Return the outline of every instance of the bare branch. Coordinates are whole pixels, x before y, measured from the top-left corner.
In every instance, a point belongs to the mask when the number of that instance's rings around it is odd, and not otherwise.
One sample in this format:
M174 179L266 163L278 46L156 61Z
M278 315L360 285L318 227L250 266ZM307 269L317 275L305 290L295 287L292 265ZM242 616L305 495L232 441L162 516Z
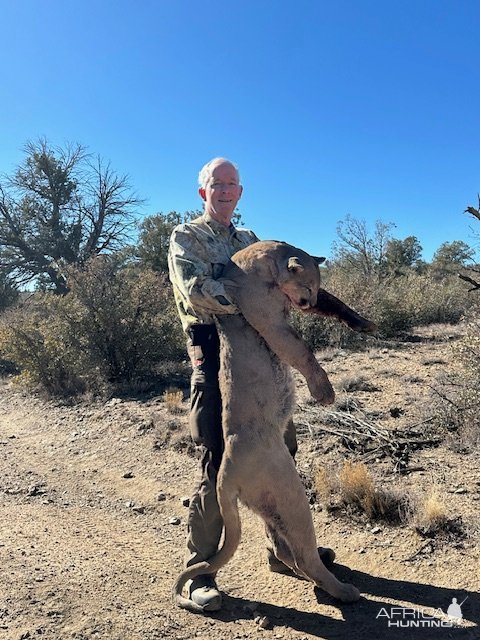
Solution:
M127 230L135 223L135 210L142 202L131 190L126 176L117 176L108 164L104 164L98 157L94 164L84 148L78 144L52 148L43 138L35 142L28 142L25 147L26 157L13 176L0 185L0 259L15 276L16 281L33 279L39 275L47 275L58 291L65 288L65 280L62 272L64 265L84 263L88 258L104 251L118 250L127 242Z
M465 211L465 213L469 213L470 214L479 220L480 220L480 194L477 194L477 195L479 207L478 210L471 206L468 206Z
M475 291L480 289L480 283L471 278L470 277L463 274L458 274L458 277L462 280L469 283L469 284L474 285L468 291L470 292Z

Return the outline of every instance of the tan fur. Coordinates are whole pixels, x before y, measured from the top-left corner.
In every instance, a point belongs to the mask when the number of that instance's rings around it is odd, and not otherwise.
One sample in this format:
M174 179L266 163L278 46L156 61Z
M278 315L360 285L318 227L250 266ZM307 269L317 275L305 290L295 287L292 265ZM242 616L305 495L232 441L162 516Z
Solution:
M217 496L224 523L224 539L222 547L214 556L183 571L173 586L174 600L178 605L191 611L201 612L202 608L180 595L186 581L202 574L216 573L232 557L240 541L241 529L238 508L238 499L263 518L278 558L299 574L343 602L353 602L361 596L353 585L340 583L320 560L309 505L293 460L283 440L284 431L293 411L294 391L289 364L305 375L312 396L325 405L334 401L334 393L327 376L308 347L288 323L287 314L290 304L309 312L316 305L320 284L319 266L311 256L284 243L272 242L259 242L235 254L222 279L229 294L243 314L219 317L218 324L221 346L220 383L222 398L225 449L217 480Z

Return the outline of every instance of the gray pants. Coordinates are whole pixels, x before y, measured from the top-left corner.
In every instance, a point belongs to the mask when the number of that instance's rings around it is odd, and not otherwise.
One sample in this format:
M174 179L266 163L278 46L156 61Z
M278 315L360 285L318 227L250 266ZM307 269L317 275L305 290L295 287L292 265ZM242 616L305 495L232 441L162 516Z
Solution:
M215 325L196 325L186 345L192 363L190 424L191 434L201 453L198 482L190 502L188 521L188 536L187 541L188 555L186 564L189 566L206 559L217 551L222 533L223 523L216 497L216 480L223 452L223 437L221 417L221 400L218 380L219 368L219 340ZM296 455L297 447L295 424L290 420L285 435L285 442L292 456Z

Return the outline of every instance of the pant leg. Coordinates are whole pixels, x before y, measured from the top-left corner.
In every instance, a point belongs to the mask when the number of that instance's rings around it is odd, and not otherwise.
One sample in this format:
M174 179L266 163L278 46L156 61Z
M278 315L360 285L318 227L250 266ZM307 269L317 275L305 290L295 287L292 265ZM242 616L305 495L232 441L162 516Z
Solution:
M192 438L199 447L201 455L199 467L199 479L190 503L188 525L187 550L188 548L187 567L207 558L215 553L219 545L223 524L216 497L216 481L223 451L223 437L221 419L221 400L218 381L219 361L219 340L214 326L211 332L196 341L202 343L193 345L190 340L187 346L192 362L190 424Z
M188 519L188 526L187 547L188 551L186 567L206 559L214 554L218 548L223 528L223 521L219 509L216 496L216 484L217 470L212 463L212 453L207 448L202 446L202 452L199 471L200 479L190 503Z

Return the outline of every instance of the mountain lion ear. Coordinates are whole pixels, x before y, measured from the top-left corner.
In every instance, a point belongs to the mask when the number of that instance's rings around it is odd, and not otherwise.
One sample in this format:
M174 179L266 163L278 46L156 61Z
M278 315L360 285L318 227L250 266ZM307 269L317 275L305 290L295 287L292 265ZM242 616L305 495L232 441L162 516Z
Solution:
M326 261L326 257L324 257L312 256L313 260L319 265L325 262Z
M298 272L304 271L304 267L299 260L298 257L290 257L288 261L287 267L289 271Z

